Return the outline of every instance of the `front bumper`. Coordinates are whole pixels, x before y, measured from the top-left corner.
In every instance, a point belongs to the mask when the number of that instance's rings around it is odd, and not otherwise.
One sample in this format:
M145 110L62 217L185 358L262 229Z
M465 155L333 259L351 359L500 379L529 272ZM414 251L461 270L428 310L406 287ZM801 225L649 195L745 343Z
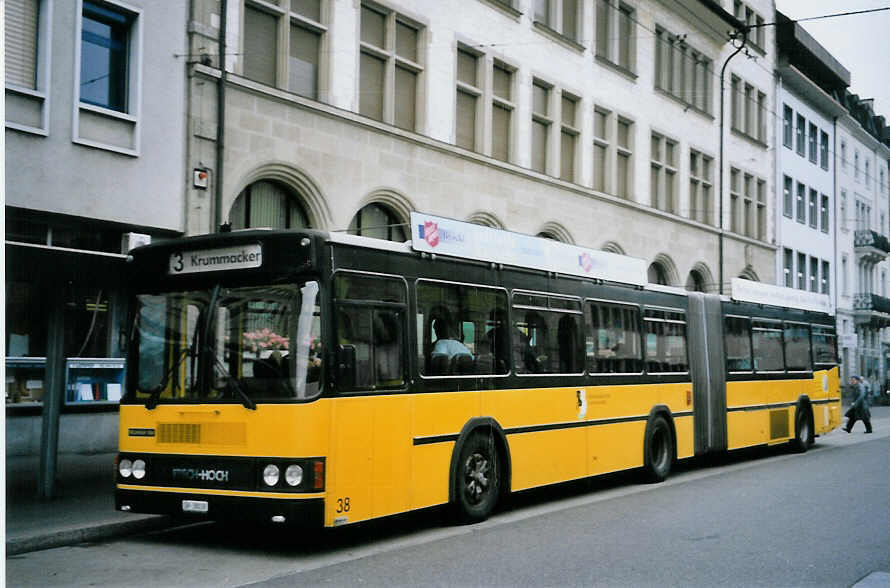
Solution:
M118 488L115 493L115 510L141 513L160 514L193 520L224 520L253 521L259 523L268 523L275 522L304 527L317 528L323 526L324 514L324 498L288 499L158 491L131 490ZM183 501L202 501L207 503L207 513L184 512L183 508ZM283 521L279 519L273 521L273 517L284 517Z

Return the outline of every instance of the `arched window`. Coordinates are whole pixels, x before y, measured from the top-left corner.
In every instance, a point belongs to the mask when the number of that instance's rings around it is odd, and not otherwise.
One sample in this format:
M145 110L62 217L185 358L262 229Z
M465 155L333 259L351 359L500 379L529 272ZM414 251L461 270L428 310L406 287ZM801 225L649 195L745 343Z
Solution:
M669 282L667 272L661 263L654 262L649 266L647 274L649 283L663 285L668 285Z
M686 291L705 292L705 277L697 270L691 270L686 283Z
M310 224L306 212L291 191L281 184L273 181L261 180L251 184L244 189L235 201L230 211L229 219L233 229L262 228L286 229L291 228L309 228Z
M560 241L560 240L557 236L550 232L545 231L538 233L536 236L540 238L543 238L552 240L556 241Z
M349 226L349 232L352 234L398 242L403 242L408 239L406 231L407 223L402 220L386 206L372 203L365 206L356 213Z

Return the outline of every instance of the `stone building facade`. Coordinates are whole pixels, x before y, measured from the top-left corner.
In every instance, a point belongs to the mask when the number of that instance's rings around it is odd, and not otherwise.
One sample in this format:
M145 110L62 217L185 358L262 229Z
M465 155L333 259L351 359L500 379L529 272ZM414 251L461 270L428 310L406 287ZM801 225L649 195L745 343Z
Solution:
M217 219L241 227L269 223L354 232L403 239L411 209L628 254L648 261L651 281L714 291L735 276L771 281L774 270L774 128L768 121L774 107L772 27L756 28L745 54L733 58L725 70L724 175L720 191L720 72L735 48L727 39L742 23L770 22L774 13L772 2L728 3L685 1L669 6L656 1L580 0L477 0L457 2L260 1L228 0L224 20L217 0L197 0L190 16L188 168L209 172L212 188L186 190L187 234L211 232ZM224 158L217 162L219 30L226 26Z

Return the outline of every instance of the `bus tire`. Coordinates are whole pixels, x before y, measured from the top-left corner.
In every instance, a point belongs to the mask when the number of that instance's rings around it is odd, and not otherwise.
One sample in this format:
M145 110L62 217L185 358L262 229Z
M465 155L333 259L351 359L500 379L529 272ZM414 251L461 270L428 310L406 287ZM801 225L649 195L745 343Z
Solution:
M812 435L812 421L810 411L806 405L799 405L796 410L795 419L795 436L791 443L793 450L798 453L805 453L811 443Z
M646 429L644 444L644 478L651 483L659 483L665 480L671 472L674 455L674 444L671 429L665 417L661 415L655 415L649 422Z
M455 519L460 523L472 523L484 521L489 517L496 505L501 493L500 489L501 483L500 456L493 434L487 434L482 430L477 430L470 434L461 447L453 482L454 498L453 507Z

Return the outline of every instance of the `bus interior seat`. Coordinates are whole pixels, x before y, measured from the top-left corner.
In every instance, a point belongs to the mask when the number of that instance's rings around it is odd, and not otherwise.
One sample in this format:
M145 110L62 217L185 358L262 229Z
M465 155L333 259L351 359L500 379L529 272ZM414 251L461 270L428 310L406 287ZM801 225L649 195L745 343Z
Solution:
M430 375L448 375L450 372L451 363L450 359L447 355L439 354L433 354L430 360Z
M453 357L451 362L452 368L452 373L463 375L474 373L474 361L473 356L464 354Z

